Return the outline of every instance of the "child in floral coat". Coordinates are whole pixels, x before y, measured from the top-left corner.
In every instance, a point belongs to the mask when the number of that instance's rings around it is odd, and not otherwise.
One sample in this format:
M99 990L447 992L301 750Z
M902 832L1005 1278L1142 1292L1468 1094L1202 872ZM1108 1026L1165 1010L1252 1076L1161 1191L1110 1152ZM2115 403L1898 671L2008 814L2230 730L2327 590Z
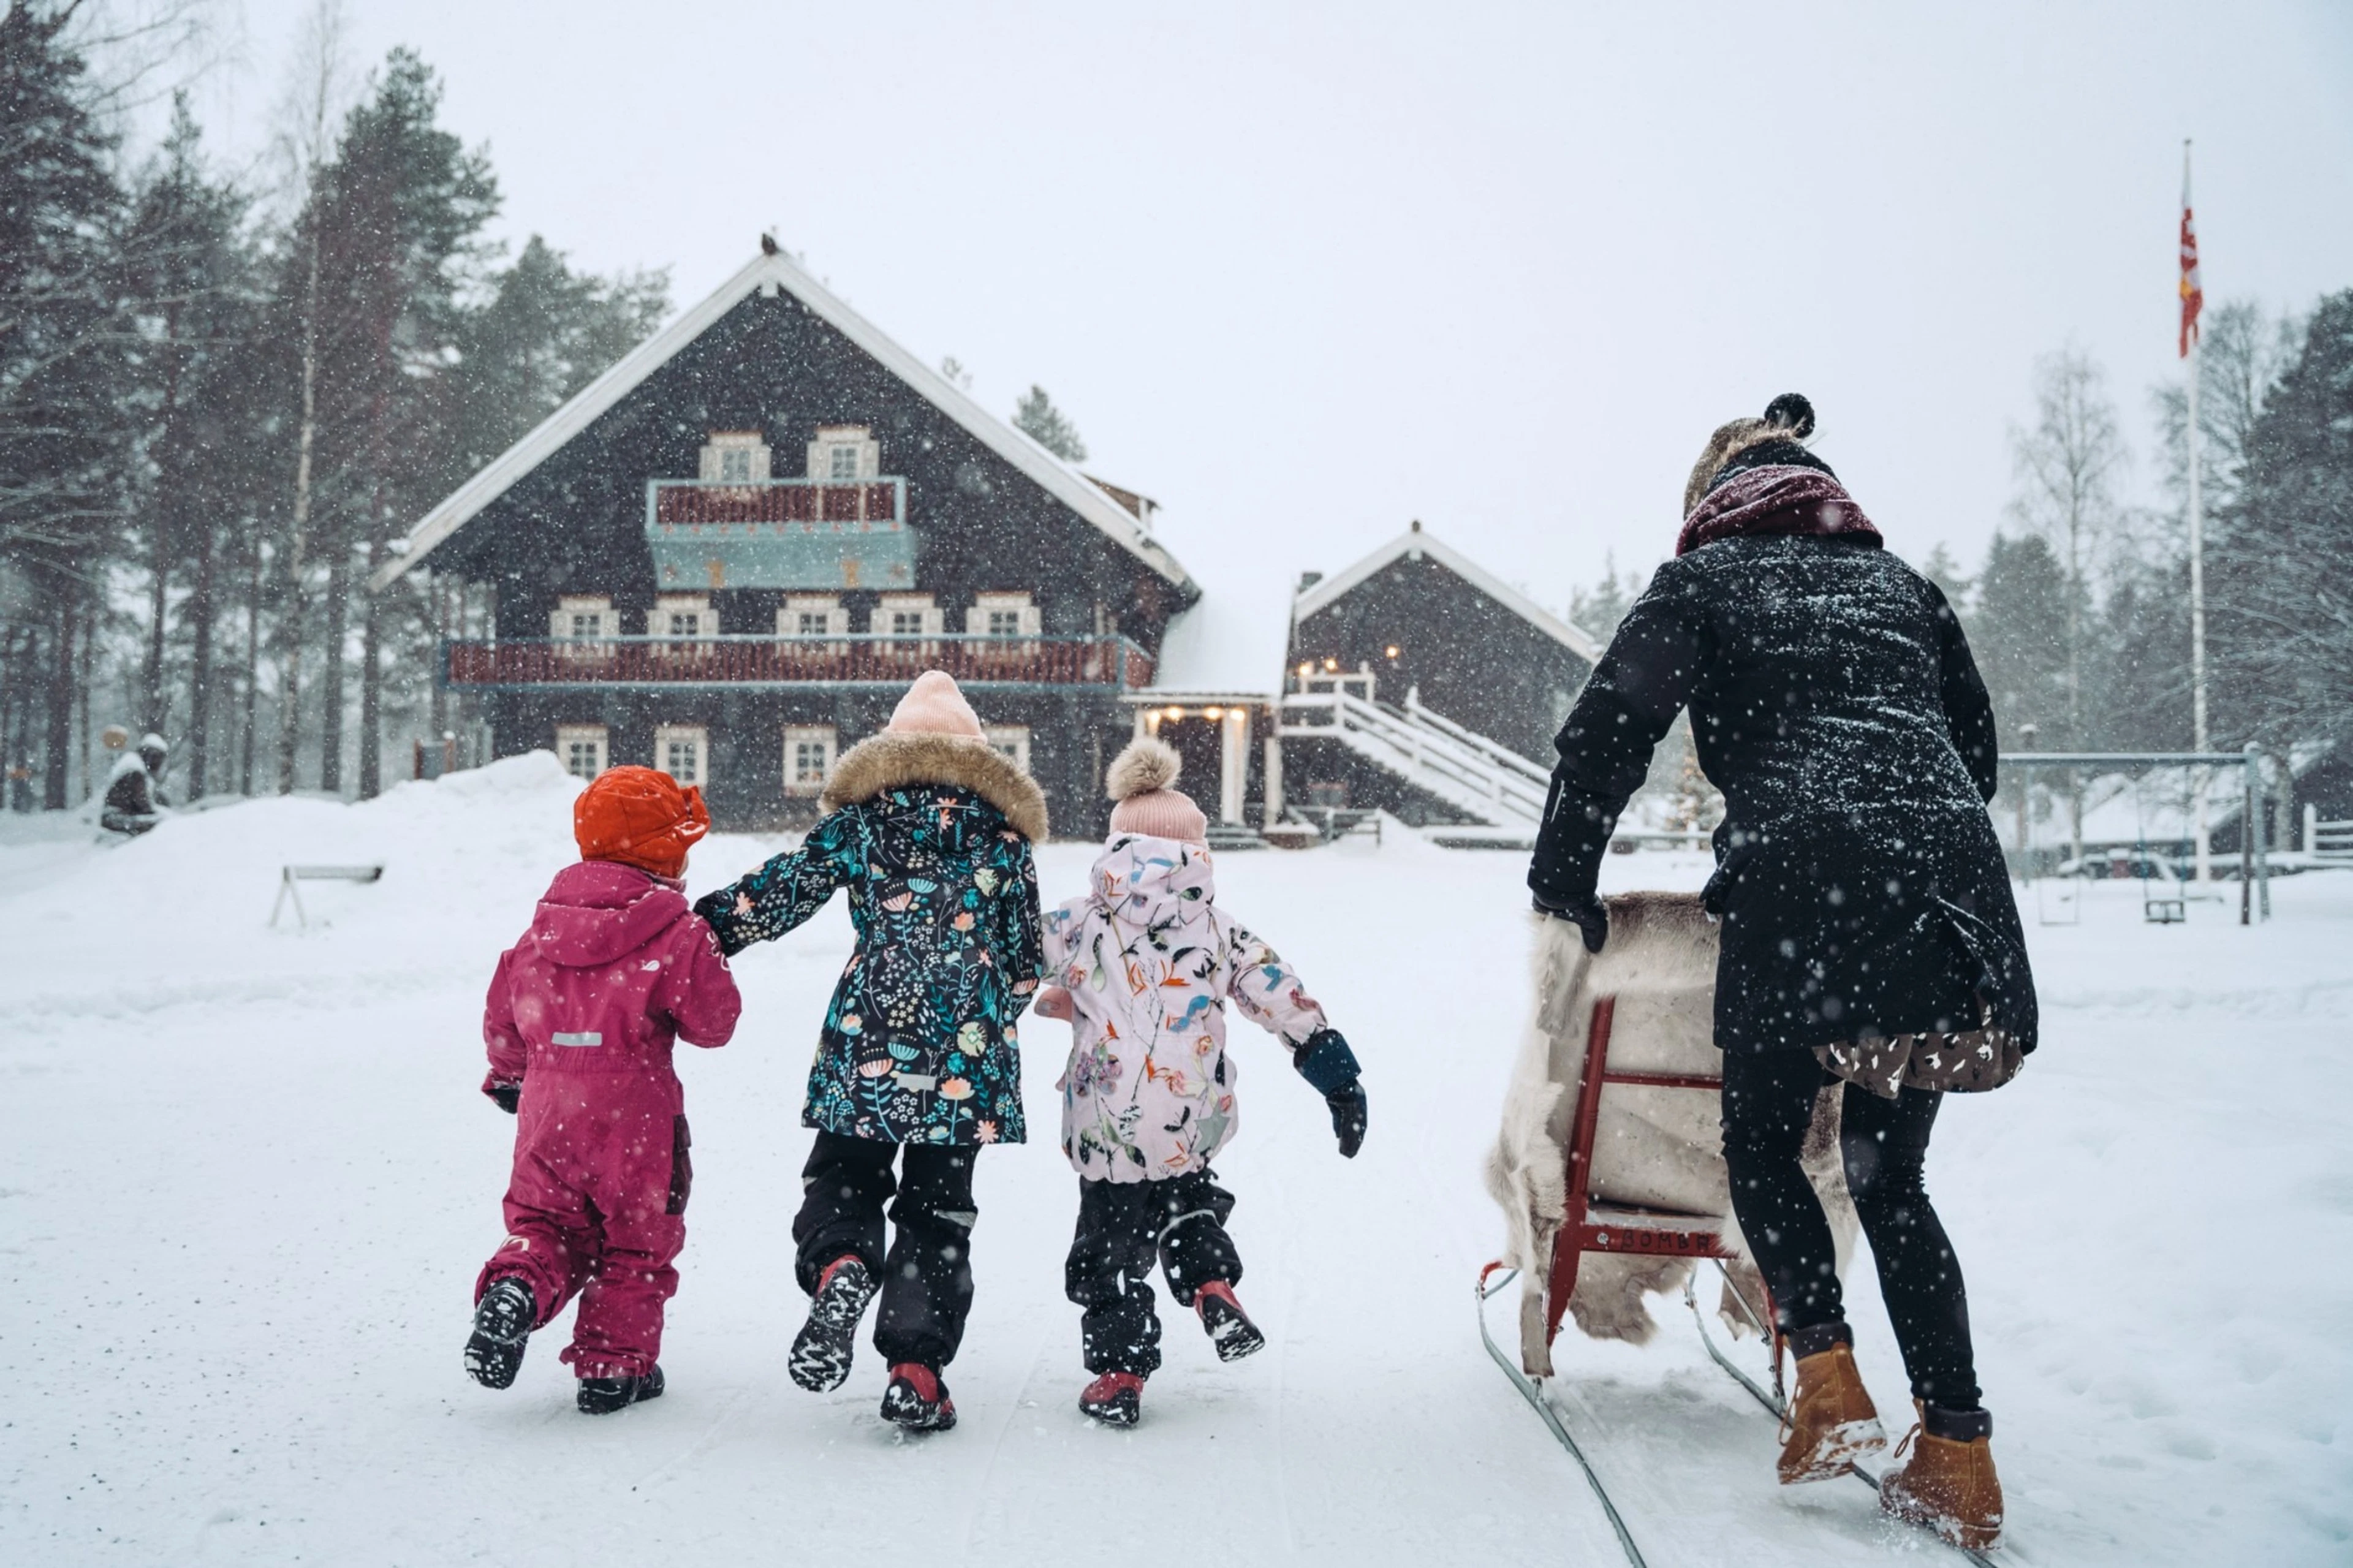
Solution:
M1223 1361L1250 1355L1265 1342L1233 1295L1243 1269L1225 1224L1236 1199L1218 1184L1208 1163L1237 1130L1236 1068L1224 1052L1224 1002L1284 1041L1297 1069L1327 1101L1342 1155L1356 1154L1366 1126L1366 1101L1351 1049L1273 951L1216 907L1205 816L1175 788L1180 760L1163 742L1139 738L1116 758L1106 781L1115 805L1108 844L1093 866L1090 893L1048 912L1043 931L1049 971L1058 983L1040 995L1040 1015L1071 1019L1074 1036L1063 1090L1063 1149L1081 1176L1081 1208L1065 1276L1069 1298L1086 1310L1082 1327L1085 1367L1096 1375L1081 1395L1081 1409L1108 1425L1130 1426L1139 1418L1141 1386L1161 1360L1150 1276L1156 1258L1178 1302L1195 1310Z
M955 1415L940 1372L956 1352L972 1300L969 1238L976 1219L972 1164L980 1145L1024 1142L1017 1024L1043 973L1031 843L1048 831L1043 793L1018 765L993 748L952 678L934 669L915 680L884 731L843 755L822 795L828 811L798 847L697 902L726 953L788 933L846 888L859 942L825 1017L803 1119L818 1134L803 1173L805 1200L794 1225L797 1279L813 1301L788 1363L795 1382L814 1393L834 1389L848 1377L858 1321L880 1289L874 1343L891 1367L882 1416L912 1430L945 1430ZM885 1205L897 1235L885 1250Z

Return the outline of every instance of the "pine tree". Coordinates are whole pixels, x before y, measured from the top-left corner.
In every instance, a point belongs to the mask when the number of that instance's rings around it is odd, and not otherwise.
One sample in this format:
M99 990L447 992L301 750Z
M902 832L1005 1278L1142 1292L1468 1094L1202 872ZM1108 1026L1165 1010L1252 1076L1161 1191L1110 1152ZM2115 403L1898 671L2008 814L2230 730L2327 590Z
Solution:
M1054 405L1043 387L1034 384L1019 401L1011 423L1050 453L1070 462L1083 462L1089 455L1074 424Z
M124 436L121 392L125 333L116 267L123 197L110 168L113 142L92 112L93 88L69 34L76 6L18 2L0 10L0 568L18 579L15 618L33 633L11 668L37 664L43 738L42 800L52 810L67 805L72 731L101 576L120 528Z
M138 326L132 376L141 462L133 469L132 510L149 579L148 626L140 688L141 724L158 732L167 730L168 588L175 574L185 579L188 654L187 793L197 796L208 788L213 661L225 532L235 517L250 512L251 491L261 476L249 465L250 388L237 368L243 348L258 329L255 260L244 226L247 200L232 186L209 175L203 162L200 134L183 94L175 97L170 132L135 195L125 247L129 290Z
M429 67L411 50L395 49L372 82L372 94L347 115L332 159L317 173L290 253L316 268L290 268L287 285L303 289L316 336L314 495L308 521L327 572L321 644L322 788L342 788L345 648L355 573L364 576L388 544L395 519L421 511L450 471L450 365L464 327L463 296L482 262L480 230L497 210L498 195L485 157L438 125L440 87ZM380 787L383 602L370 594L362 608L359 790L370 796Z
M2003 750L2021 749L2023 726L2035 725L2042 749L2072 749L2079 741L2068 727L2067 633L2070 577L2045 539L2034 534L2013 538L1997 532L1978 583L1973 609L1963 616L1965 629L1991 699Z
M2309 319L2299 351L2265 397L2248 440L2243 502L2221 519L2212 558L2212 630L2231 707L2245 715L2247 727L2278 745L2353 740L2353 289L2323 299Z

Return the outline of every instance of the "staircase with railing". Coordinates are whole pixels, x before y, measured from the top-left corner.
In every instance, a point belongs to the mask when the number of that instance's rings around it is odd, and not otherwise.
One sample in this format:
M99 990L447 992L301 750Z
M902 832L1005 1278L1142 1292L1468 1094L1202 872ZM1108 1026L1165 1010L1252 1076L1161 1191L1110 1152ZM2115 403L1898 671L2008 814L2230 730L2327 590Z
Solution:
M1279 733L1286 739L1330 740L1473 821L1498 829L1532 832L1540 821L1549 785L1549 770L1443 717L1420 703L1417 692L1409 691L1402 706L1375 700L1371 677L1360 674L1312 677L1282 699Z

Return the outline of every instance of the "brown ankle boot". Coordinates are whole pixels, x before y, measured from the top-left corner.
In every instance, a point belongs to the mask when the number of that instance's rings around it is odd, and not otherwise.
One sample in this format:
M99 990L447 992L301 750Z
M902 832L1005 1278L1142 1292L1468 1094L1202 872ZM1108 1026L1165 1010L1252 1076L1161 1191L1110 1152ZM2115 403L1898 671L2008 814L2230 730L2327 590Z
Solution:
M1912 1450L1908 1462L1882 1479L1882 1510L1895 1518L1933 1531L1948 1542L1975 1552L1989 1549L1998 1543L2003 1521L2003 1496L1990 1451L1990 1418L1983 1412L1955 1412L1915 1404L1920 1420L1897 1451Z
M1784 1446L1778 1463L1778 1479L1786 1486L1850 1474L1858 1459L1883 1449L1886 1440L1874 1406L1856 1368L1844 1324L1831 1324L1791 1336L1794 1345L1808 1338L1827 1342L1826 1348L1801 1354L1797 1363L1797 1389L1783 1419Z

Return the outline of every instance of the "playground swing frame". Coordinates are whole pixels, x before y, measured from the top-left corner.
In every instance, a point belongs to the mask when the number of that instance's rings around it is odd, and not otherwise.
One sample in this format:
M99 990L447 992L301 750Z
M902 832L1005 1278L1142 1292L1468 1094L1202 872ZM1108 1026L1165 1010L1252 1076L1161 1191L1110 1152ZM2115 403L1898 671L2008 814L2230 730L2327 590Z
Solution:
M2266 797L2261 776L2262 752L2252 743L2240 752L2012 752L2000 756L2000 766L2030 771L2040 768L2092 769L2238 766L2242 771L2242 805L2240 834L2241 925L2271 919L2268 850L2263 843L2259 811ZM2022 859L2027 847L2022 837L2019 847ZM2139 810L2139 795L2136 785L2136 809Z

